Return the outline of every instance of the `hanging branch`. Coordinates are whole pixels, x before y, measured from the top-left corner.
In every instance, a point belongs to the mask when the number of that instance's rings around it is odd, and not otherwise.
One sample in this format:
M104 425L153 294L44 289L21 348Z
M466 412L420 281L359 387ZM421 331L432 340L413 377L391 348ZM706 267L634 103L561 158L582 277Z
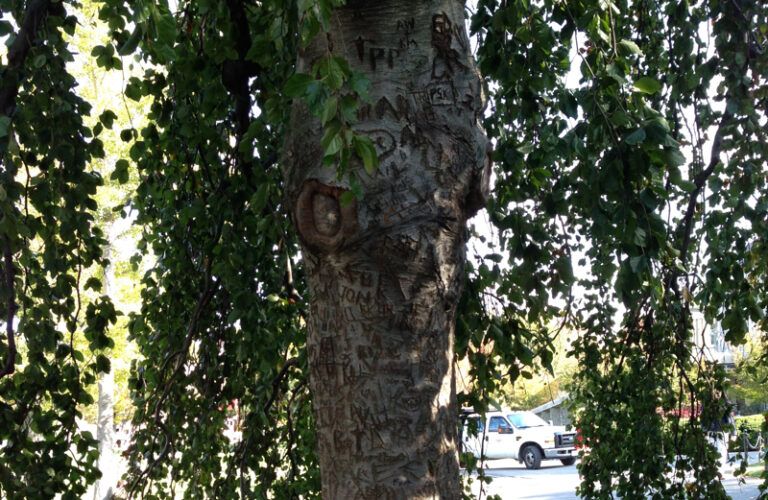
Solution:
M176 378L182 374L193 341L199 330L199 324L203 313L214 297L219 287L213 276L213 259L211 255L203 259L204 265L204 285L189 322L181 349L170 355L165 361L161 373L164 373L171 359L176 359L174 369L164 384L164 388L155 405L153 415L153 423L159 427L165 440L161 453L132 481L128 491L128 498L132 498L137 487L144 477L149 477L154 468L167 456L173 446L173 435L163 421L161 411L169 396ZM219 242L222 234L223 220L218 223L214 239L215 245ZM142 487L142 497L144 487Z
M166 457L173 446L173 439L172 434L168 428L163 422L161 413L163 406L170 394L175 380L182 372L194 337L198 331L198 327L201 316L215 294L218 287L213 281L211 271L211 260L207 258L204 289L199 298L191 319L188 325L182 348L177 352L171 355L168 360L178 356L174 369L165 384L164 389L156 403L153 415L153 423L159 427L165 440L163 447L158 457L153 460L146 469L141 471L132 483L128 491L128 497L133 498L134 491L144 477L149 477L154 468Z
M6 305L6 331L8 346L8 353L4 364L0 373L0 378L13 373L15 369L16 349L13 323L16 311L14 281L15 281L15 270L13 262L13 255L9 240L5 238L3 251L4 257L4 268L3 277L6 279L4 284L7 289L8 295Z
M708 179L714 172L717 165L720 161L719 157L722 151L722 145L726 130L733 118L732 112L726 111L722 116L712 144L709 163L706 169L698 173L693 180L694 188L690 195L687 207L679 229L679 233L682 239L682 243L680 249L680 258L684 265L688 259L688 249L690 245L694 219L694 215L698 197L702 191Z
M52 4L49 0L32 0L27 7L19 30L13 43L8 50L8 64L0 76L0 114L9 116L13 110L20 83L19 71L24 65L29 52L37 40L39 31L49 13L60 13L52 12L54 8L63 10L61 3Z
M0 115L10 117L14 111L16 98L21 81L19 74L25 63L30 50L38 38L38 33L49 13L55 14L54 9L63 9L61 3L51 4L50 0L33 0L28 4L19 30L14 41L9 48L7 56L8 64L0 75ZM3 243L4 277L8 295L6 305L6 331L8 347L8 352L0 374L1 378L14 372L17 352L13 325L16 310L15 295L15 269L13 261L13 252L10 239L6 237Z
M291 358L286 360L284 364L272 382L272 390L270 396L261 409L270 423L269 427L274 433L274 422L269 413L273 404L277 401L282 383L285 381L291 368L301 369L298 358ZM238 445L235 452L239 457L238 463L240 474L240 491L242 499L248 497L245 481L245 474L247 453L252 443L253 435L251 435L246 439L241 441ZM268 446L271 440L267 439L263 439L260 443L259 449L255 453L260 456ZM303 379L294 390L296 393L304 383Z
M224 62L222 69L222 81L225 87L234 99L234 114L236 137L235 153L237 158L237 167L244 175L248 183L252 183L253 173L253 163L240 150L240 145L250 126L251 101L249 83L250 78L256 76L259 68L254 62L247 60L247 55L251 45L250 30L243 0L227 0L227 4L233 29L233 35L238 57L236 60L230 59Z

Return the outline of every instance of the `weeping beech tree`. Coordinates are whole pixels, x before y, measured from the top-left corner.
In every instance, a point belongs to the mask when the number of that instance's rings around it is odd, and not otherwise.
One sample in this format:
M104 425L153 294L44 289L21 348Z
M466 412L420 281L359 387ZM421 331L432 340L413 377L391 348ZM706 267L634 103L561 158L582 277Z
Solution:
M724 416L726 373L709 362L694 317L699 313L737 345L753 330L766 340L768 200L766 116L768 93L768 4L760 0L579 0L377 1L359 0L96 0L98 20L76 0L0 0L0 222L2 331L0 342L0 496L12 498L77 498L99 477L97 441L78 424L100 374L108 370L116 312L99 276L108 263L103 229L97 226L95 192L105 181L137 186L118 211L135 213L142 233L134 266L145 256L141 311L129 317L130 336L140 353L131 369L132 429L121 493L132 498L456 498L460 496L456 433L458 405L467 403L482 411L510 380L552 367L552 337L573 332L570 354L580 363L571 392L576 421L591 452L582 457L580 495L589 498L719 498L725 495L706 432ZM150 103L145 119L121 124L113 111L86 103L70 70L77 57L92 57L103 71L126 71L121 103ZM466 220L484 206L497 235L465 263ZM106 36L76 55L70 36L85 22L97 23ZM107 130L114 128L129 149L127 158L115 158ZM455 361L467 359L463 393L455 394ZM496 184L486 201L491 167ZM234 419L237 432L222 431Z
M370 80L365 102L357 110L352 127L347 125L347 96L333 94L325 103L320 118L314 117L304 101L294 105L285 155L286 193L301 242L309 288L309 334L307 346L323 491L326 498L459 498L457 442L458 410L456 405L453 338L456 311L464 275L466 220L483 205L489 174L488 142L478 123L483 110L480 78L475 68L463 20L465 7L458 1L415 2L396 0L353 2L334 11L328 30L300 53L296 71L327 78L332 92L346 73ZM349 140L358 157L335 154ZM343 163L341 172L326 165L339 155ZM369 157L377 157L378 169Z

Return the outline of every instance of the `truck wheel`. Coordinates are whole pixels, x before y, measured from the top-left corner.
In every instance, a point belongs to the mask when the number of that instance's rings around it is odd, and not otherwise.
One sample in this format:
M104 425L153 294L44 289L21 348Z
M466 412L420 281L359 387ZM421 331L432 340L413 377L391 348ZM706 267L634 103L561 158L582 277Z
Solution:
M542 457L542 453L539 448L533 445L528 445L523 449L521 454L524 463L527 469L539 469L541 463Z
M575 463L576 459L575 457L571 457L567 458L564 458L559 461L561 461L563 465L568 466L572 465Z

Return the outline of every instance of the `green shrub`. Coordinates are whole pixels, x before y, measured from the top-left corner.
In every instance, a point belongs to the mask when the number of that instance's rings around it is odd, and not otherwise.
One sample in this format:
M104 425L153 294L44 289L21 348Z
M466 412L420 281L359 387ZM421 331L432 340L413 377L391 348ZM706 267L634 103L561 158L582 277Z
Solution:
M750 443L755 444L761 432L761 427L764 421L764 418L762 414L757 414L753 415L735 417L735 431L729 444L729 451L734 452L739 452L743 451L742 432L746 432L748 436Z

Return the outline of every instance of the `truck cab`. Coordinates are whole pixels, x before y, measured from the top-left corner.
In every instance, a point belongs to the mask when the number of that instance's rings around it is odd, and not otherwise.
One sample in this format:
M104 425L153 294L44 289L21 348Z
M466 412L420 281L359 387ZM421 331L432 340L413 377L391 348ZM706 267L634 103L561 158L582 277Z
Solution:
M554 426L529 411L518 411L502 410L486 412L484 418L479 414L466 410L462 415L461 443L462 451L471 453L478 459L515 459L525 464L528 469L539 469L543 460L560 460L563 465L571 465L576 461L577 451L575 447L576 432L567 431L561 426Z

